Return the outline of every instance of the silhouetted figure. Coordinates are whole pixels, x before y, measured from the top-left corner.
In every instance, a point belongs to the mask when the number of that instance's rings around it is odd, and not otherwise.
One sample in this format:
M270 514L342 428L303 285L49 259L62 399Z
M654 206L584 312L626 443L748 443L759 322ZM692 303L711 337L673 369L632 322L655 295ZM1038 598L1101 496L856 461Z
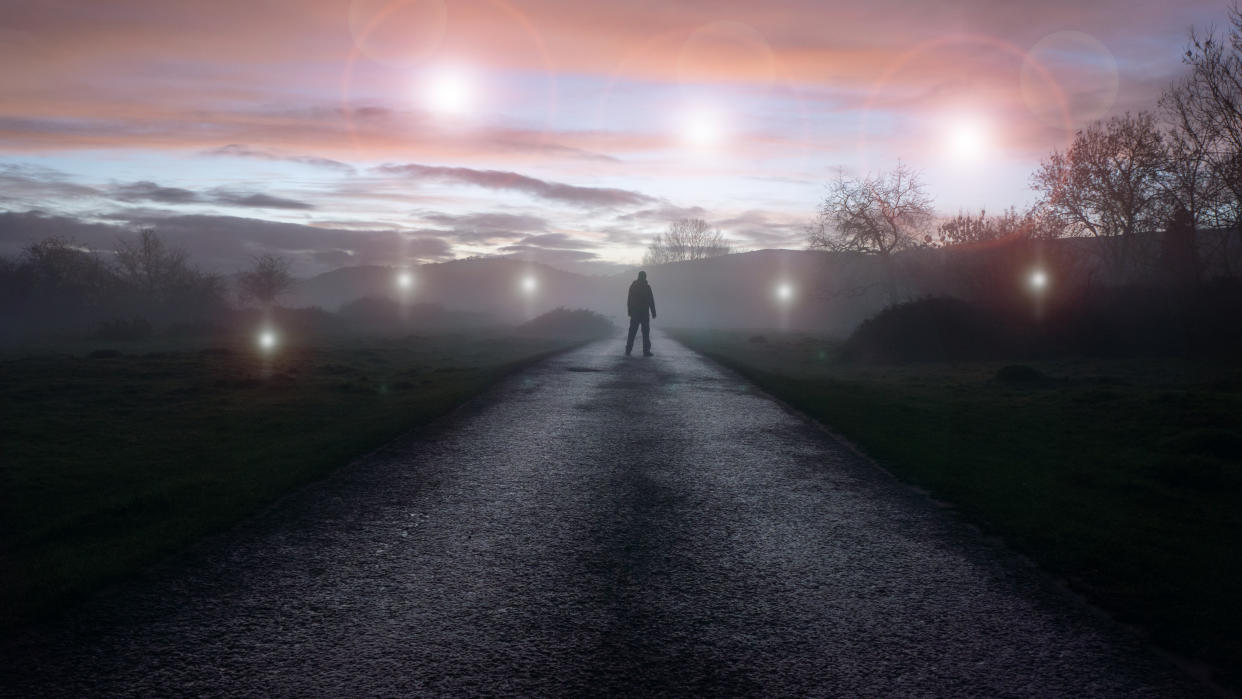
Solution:
M627 301L627 306L630 322L625 353L628 357L632 351L637 330L641 325L643 344L643 356L652 356L650 338L650 318L657 317L652 290L646 279L646 271L640 271L636 280L630 284Z

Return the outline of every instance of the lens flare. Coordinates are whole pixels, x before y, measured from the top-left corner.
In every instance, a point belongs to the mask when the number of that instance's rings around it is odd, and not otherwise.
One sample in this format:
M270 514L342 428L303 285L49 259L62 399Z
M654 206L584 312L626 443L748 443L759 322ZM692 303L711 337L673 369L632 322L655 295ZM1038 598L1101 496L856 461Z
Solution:
M535 292L539 283L536 278L532 276L527 276L522 279L520 284L523 292L527 294L531 294Z
M1119 67L1116 59L1107 47L1096 37L1079 31L1067 30L1047 35L1030 48L1023 61L1020 73L1020 87L1023 98L1031 112L1046 125L1058 128L1076 128L1106 116L1115 103L1119 93ZM1064 94L1074 95L1072 100L1065 100Z
M676 71L678 80L685 85L699 85L723 75L733 77L745 76L748 85L764 87L771 84L776 77L777 65L775 54L763 34L750 25L732 20L718 20L698 27L691 33L682 46L677 58Z
M788 302L792 300L794 296L794 290L791 284L784 282L777 285L775 292L777 299L783 302Z
M447 23L447 10L444 0L351 0L348 15L349 27L356 49L370 59L391 67L409 67L433 56L442 43Z
M396 285L403 290L408 290L412 288L414 281L413 275L408 272L399 272L396 277Z

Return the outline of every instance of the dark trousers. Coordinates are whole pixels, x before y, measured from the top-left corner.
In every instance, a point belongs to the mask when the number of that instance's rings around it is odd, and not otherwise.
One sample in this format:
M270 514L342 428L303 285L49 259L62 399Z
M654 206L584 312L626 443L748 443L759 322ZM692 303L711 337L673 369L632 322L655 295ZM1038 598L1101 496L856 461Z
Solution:
M641 316L631 316L626 345L626 353L628 354L632 351L637 330L641 326L642 331L643 349L644 353L649 352L651 347L650 336L650 319L645 315Z

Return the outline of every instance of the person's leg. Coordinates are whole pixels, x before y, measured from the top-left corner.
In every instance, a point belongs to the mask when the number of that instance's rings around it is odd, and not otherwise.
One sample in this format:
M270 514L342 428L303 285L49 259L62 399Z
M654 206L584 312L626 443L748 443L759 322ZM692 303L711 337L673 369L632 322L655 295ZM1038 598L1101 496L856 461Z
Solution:
M650 318L643 318L641 321L643 348L644 354L649 354L651 349L650 334Z
M630 320L625 351L626 355L629 355L632 351L636 335L639 325L639 319L635 317L631 317Z

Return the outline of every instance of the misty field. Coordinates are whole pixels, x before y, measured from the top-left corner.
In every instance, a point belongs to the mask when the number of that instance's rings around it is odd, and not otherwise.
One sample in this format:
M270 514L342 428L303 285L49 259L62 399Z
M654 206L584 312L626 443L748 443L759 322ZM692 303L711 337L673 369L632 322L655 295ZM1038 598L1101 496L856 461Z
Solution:
M958 508L965 517L1032 558L1122 620L1140 626L1166 647L1234 671L1229 681L1238 683L1242 649L1237 631L1242 622L1242 422L1242 371L1232 364L1163 359L1067 360L1006 367L1004 362L849 365L836 360L837 343L810 335L765 332L677 331L678 340L724 364L853 441L892 472Z
M112 345L124 351L85 344L71 352L0 356L0 443L4 443L3 482L0 624L5 626L38 616L212 532L222 530L295 487L316 478L408 430L445 413L510 371L579 343L581 339L481 332L386 339L322 340L311 346L283 346L266 358L249 344L202 347Z

